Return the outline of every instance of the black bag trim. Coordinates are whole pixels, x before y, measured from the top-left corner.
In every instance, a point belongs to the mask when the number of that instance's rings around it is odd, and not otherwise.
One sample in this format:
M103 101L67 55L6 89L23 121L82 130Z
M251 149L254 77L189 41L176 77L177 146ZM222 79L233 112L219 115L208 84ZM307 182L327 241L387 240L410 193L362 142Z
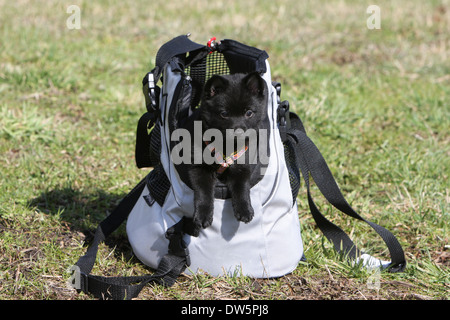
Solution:
M225 58L230 69L231 73L248 73L256 71L262 74L267 71L266 60L270 57L265 51L252 47L246 45L233 40L226 39L221 41L218 46L218 51L223 54Z

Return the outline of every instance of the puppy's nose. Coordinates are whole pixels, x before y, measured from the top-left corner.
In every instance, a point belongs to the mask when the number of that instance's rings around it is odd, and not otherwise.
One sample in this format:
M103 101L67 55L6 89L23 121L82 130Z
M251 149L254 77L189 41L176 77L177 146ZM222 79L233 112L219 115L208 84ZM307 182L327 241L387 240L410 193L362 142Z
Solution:
M243 128L236 128L234 131L234 135L238 137L242 136L245 132Z

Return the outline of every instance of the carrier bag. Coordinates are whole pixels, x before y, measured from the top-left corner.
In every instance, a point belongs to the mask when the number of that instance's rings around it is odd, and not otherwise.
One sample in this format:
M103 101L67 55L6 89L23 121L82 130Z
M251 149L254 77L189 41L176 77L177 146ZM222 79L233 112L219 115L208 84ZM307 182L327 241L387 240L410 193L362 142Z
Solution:
M365 266L386 268L393 272L402 271L406 264L402 248L397 239L386 229L363 218L354 211L343 197L322 155L307 135L299 117L289 110L289 102L280 100L281 84L272 82L267 52L232 40L217 41L214 37L205 45L194 43L184 34L164 44L157 53L155 68L143 78L143 89L147 109L138 122L136 141L136 163L139 168L153 167L148 175L125 197L114 211L99 225L92 243L85 254L72 268L74 283L78 290L92 294L97 298L128 299L135 298L149 281L171 287L181 273L205 272L213 276L230 275L242 275L258 278L270 278L283 276L293 271L304 257L297 203L301 175L305 183L310 210L319 228L332 243L337 251ZM197 238L184 232L184 226L193 216L193 192L186 177L186 173L172 162L171 153L174 143L170 138L175 129L182 127L199 103L204 84L212 75L258 72L268 87L267 113L270 126L268 138L269 158L265 173L251 185L250 195L255 217L247 224L235 220L228 188L218 183L215 188L214 217L212 225L200 231ZM156 270L154 274L138 277L103 277L90 274L95 261L98 245L125 221L128 239L137 258L145 264ZM315 205L310 190L310 176L328 201L343 213L369 224L383 239L389 250L391 261L382 261L359 250L344 231L325 218Z

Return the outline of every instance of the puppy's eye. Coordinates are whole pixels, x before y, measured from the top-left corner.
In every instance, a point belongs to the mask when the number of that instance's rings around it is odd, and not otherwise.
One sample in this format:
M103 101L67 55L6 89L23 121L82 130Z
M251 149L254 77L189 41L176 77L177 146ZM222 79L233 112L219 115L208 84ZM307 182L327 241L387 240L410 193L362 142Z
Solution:
M251 118L254 114L255 113L251 110L247 110L247 112L245 114L246 118Z
M221 111L220 114L221 117L224 118L228 118L229 115L227 111Z

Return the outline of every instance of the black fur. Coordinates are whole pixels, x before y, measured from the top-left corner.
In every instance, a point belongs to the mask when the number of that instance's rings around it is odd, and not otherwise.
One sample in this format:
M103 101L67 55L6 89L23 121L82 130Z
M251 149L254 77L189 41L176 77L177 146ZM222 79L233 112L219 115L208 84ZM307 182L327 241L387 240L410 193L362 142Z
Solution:
M259 129L268 129L267 101L268 97L266 83L257 72L248 74L238 74L223 76L215 75L206 83L199 111L203 131L213 128L220 130L224 139L222 144L225 151L226 140L236 139L236 135L232 136L228 135L226 129L243 130L254 129L259 135ZM208 165L203 160L202 164L186 166L188 174L190 185L194 192L194 215L192 221L192 225L187 232L197 237L200 230L211 225L213 220L214 204L214 187L219 180L226 185L230 193L235 217L240 221L247 223L251 221L254 215L254 211L251 205L250 196L251 181L261 175L261 162L258 158L251 165L250 156L259 154L256 150L248 151L244 154L246 162L242 163L235 162L222 173L216 172L219 166L215 163ZM201 151L206 145L202 142ZM248 140L244 140L247 145Z

